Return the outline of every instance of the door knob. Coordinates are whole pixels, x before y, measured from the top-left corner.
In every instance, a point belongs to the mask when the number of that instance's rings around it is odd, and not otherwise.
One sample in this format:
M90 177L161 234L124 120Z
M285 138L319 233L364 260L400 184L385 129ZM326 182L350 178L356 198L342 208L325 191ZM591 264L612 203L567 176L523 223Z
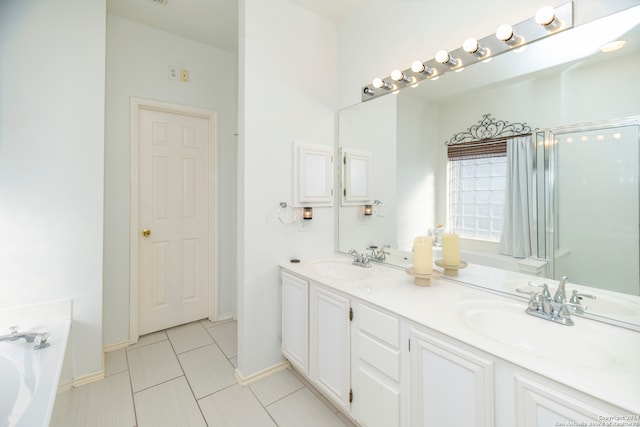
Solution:
M142 235L145 237L149 237L151 233L151 230L149 229L143 229L142 231Z

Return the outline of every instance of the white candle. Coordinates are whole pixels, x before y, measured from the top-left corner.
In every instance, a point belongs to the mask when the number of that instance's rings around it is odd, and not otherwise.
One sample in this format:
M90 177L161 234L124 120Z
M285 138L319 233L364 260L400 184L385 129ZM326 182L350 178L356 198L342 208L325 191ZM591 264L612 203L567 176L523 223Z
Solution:
M444 265L453 266L458 266L460 263L460 258L459 237L457 234L445 233L442 236L442 247L443 261Z
M414 252L413 257L414 261L414 272L417 274L426 274L428 275L433 273L432 242L432 238L425 236L417 236L414 241Z

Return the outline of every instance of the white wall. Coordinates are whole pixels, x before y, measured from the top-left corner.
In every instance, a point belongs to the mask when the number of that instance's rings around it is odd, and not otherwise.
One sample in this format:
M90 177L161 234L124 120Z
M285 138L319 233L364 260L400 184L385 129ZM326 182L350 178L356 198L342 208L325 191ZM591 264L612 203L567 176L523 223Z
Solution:
M413 247L413 240L419 235L428 235L429 231L435 229L437 225L445 223L445 218L438 216L436 211L439 183L439 169L442 164L438 149L441 144L438 144L438 110L416 98L411 96L397 96L398 101L397 120L397 163L402 166L397 167L396 195L397 207L397 231L398 249L411 251Z
M130 147L129 143L130 97L139 97L210 109L218 112L220 228L219 282L220 286L218 306L220 318L229 317L235 313L235 228L236 149L234 132L236 128L236 55L111 15L107 19L106 125L105 148L105 232L104 281L105 345L127 341L129 337L129 208L129 167ZM188 68L191 81L183 83L168 78L168 65Z
M279 202L293 200L293 140L333 145L335 134L336 88L336 36L334 26L329 22L284 0L241 0L240 4L239 79L239 124L238 213L238 373L245 377L280 362L280 293L278 264L295 257L302 259L329 254L334 251L334 208L314 208L314 217L308 231L300 232L297 226L285 226L272 219Z
M340 251L345 252L355 249L361 252L371 245L380 246L386 244L397 245L396 226L397 221L396 182L396 129L398 124L394 118L397 110L397 98L392 96L375 99L366 104L360 104L339 112L338 124L340 139L340 148L363 151L371 154L371 183L372 199L368 204L378 199L386 206L386 215L382 217L375 214L363 221L362 204L339 206ZM345 168L342 162L338 167ZM337 184L336 189L343 190Z
M105 35L105 1L62 0L58 1L33 0L29 1L0 1L0 308L64 299L73 299L72 354L72 374L75 378L102 370L102 283Z

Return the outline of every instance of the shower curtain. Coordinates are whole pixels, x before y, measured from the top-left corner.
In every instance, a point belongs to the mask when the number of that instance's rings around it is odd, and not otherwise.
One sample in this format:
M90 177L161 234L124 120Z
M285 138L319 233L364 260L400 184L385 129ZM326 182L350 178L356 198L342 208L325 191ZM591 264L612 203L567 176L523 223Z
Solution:
M504 220L499 249L501 254L513 256L515 258L526 258L532 255L531 219L533 167L533 149L531 136L513 137L507 141L507 172L504 211Z

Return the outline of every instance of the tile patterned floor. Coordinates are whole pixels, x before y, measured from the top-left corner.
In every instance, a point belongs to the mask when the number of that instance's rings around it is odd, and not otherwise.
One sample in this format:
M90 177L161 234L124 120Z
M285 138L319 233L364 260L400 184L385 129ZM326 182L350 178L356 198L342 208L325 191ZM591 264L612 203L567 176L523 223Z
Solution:
M281 371L246 387L238 386L234 377L237 354L237 325L235 321L213 322L203 320L141 337L137 344L106 354L105 365L105 379L61 393L57 396L51 427L133 427L218 426L243 427L274 426L342 427L354 425L292 369Z

